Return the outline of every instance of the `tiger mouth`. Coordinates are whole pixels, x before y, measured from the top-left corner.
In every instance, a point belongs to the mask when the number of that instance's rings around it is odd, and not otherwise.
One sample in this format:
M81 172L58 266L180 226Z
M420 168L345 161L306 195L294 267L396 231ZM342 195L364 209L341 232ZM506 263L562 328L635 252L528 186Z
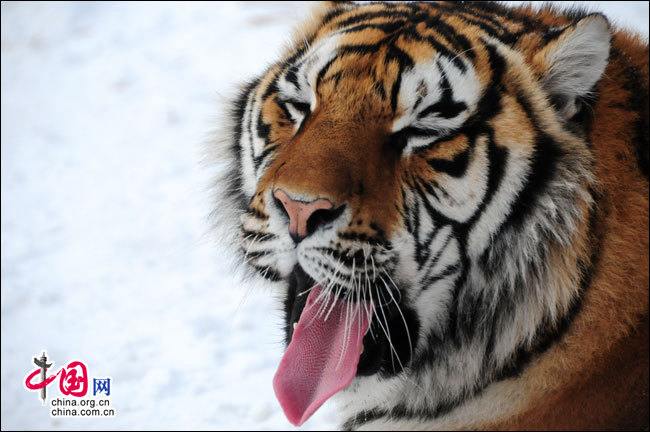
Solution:
M277 397L289 421L298 426L302 424L328 399L351 384L355 377L377 374L388 375L399 373L411 359L413 346L412 338L416 335L418 324L413 311L399 304L392 293L393 304L376 304L353 291L331 291L317 283L300 267L296 265L290 277L288 294L285 303L285 327L287 348L281 360L273 380L273 386Z
M393 335L399 335L405 333L404 324L399 316L396 305L392 303L383 306L382 312L386 315L387 328L382 329L379 319L385 320L383 314L378 311L379 316L371 320L369 331L365 335L363 339L363 351L360 357L356 373L357 376L368 376L378 373L386 375L398 373L410 360L410 351L406 337L399 337L393 341ZM295 328L305 308L309 291L318 283L304 271L300 265L296 265L289 277L289 288L287 297L285 301L285 344L287 345L291 342ZM345 301L345 291L341 290L338 294L341 301ZM386 333L390 334L392 343L394 348L392 350Z

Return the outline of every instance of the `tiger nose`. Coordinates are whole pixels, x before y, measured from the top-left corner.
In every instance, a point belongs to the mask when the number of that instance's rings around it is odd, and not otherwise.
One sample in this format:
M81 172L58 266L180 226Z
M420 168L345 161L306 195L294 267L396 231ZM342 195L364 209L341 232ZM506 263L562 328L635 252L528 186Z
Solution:
M292 199L284 190L276 189L273 194L276 199L287 214L289 221L289 234L296 244L312 233L320 226L329 221L333 220L340 212L341 207L334 212L332 202L326 199L317 199L309 202Z

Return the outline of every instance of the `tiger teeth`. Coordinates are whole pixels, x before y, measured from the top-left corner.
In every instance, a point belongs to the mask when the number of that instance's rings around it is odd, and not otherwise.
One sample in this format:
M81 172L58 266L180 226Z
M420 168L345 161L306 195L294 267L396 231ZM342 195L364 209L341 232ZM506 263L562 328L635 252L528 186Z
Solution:
M294 322L293 325L293 329L295 330L297 326L297 322Z

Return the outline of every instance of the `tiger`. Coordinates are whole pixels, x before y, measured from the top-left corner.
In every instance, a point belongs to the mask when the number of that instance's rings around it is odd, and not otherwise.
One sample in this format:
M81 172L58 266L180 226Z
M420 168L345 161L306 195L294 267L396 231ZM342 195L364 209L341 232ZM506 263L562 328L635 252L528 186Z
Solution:
M210 149L222 168L214 181L213 222L249 273L267 282L279 299L285 350L271 385L290 424L300 425L332 398L343 430L548 429L648 429L648 43L641 35L614 27L602 13L547 5L511 6L495 2L441 2L323 2L295 32L291 45L257 77L244 84L227 106L227 114Z

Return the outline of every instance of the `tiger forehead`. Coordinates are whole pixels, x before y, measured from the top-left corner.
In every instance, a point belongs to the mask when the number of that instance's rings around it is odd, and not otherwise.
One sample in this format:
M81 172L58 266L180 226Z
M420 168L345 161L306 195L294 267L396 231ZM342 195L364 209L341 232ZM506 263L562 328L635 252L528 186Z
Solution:
M425 48L421 46L410 47L404 42L395 41L393 45L382 45L376 50L366 50L360 45L352 45L344 38L335 35L327 42L322 43L305 57L287 68L278 80L277 88L281 99L291 99L309 104L313 110L319 102L335 102L340 104L340 110L346 108L364 111L364 115L387 119L419 102L428 95L434 97L449 87L463 86L469 92L479 93L480 86L471 64L465 61L459 63L455 57L445 57L430 46ZM404 91L415 94L404 98Z

